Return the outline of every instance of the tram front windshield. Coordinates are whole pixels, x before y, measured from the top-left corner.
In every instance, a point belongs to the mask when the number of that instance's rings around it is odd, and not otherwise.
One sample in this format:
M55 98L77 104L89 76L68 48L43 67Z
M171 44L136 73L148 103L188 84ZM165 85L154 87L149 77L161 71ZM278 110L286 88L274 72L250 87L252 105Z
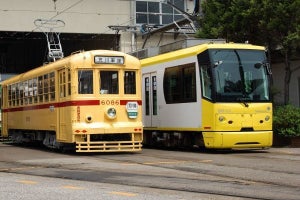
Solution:
M198 56L201 76L202 90L203 97L218 102L255 102L270 101L268 75L270 73L266 61L265 51L256 50L247 50L225 49L215 49L203 53L207 55ZM206 57L208 55L209 58L206 63L201 63L202 58Z

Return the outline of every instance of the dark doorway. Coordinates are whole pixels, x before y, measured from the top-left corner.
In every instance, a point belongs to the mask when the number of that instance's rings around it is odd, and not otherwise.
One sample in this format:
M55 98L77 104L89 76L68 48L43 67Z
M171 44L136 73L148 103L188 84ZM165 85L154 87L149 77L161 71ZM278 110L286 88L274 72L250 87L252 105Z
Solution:
M0 31L0 73L3 74L9 73L16 74L22 73L29 70L40 66L47 61L48 50L46 37L44 33L36 32L20 32L4 31ZM119 42L120 36L113 34L93 34L71 33L61 33L60 36L62 47L64 53L64 57L68 56L72 53L81 50L87 51L96 49L119 50Z

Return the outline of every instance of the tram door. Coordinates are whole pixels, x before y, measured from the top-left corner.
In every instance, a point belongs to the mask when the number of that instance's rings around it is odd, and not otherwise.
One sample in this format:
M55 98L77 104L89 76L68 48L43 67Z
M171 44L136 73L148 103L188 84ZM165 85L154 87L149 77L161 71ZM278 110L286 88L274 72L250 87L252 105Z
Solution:
M62 69L58 71L59 91L58 93L59 97L59 102L63 102L66 101L67 93L67 88L68 78L67 74L66 69ZM59 108L59 113L58 122L59 126L58 130L57 139L61 140L65 140L67 139L66 128L67 123L66 120L67 112L67 108L63 106Z
M2 114L2 110L1 111L0 109L0 119L1 125L0 123L1 128L1 130L0 128L1 133L0 135L3 136L7 137L8 135L7 127L8 121L8 113L6 112ZM1 97L1 110L4 105L6 108L8 103L5 99L7 98L3 98L3 95L8 94L7 88L6 86L1 89L1 85L0 84Z
M158 118L157 91L157 77L156 72L151 72L153 73L149 73L143 74L143 122L145 127L157 127L158 125Z

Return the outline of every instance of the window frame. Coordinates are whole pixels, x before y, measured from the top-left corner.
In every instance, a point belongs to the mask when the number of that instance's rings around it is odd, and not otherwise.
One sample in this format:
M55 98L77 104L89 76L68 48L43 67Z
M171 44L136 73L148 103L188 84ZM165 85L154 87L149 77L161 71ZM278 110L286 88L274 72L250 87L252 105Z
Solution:
M161 2L159 1L151 1L137 0L135 4L135 24L160 25L165 25L181 19L185 17L175 9L169 5ZM171 0L173 4L177 6L185 11L186 9L186 2L183 0ZM153 5L157 3L159 7L158 10L152 10L151 4ZM146 3L146 10L145 8L140 10L138 10L143 5L138 5L138 4ZM166 21L165 17L171 17L171 19L167 20ZM146 20L141 19L142 17L146 18Z

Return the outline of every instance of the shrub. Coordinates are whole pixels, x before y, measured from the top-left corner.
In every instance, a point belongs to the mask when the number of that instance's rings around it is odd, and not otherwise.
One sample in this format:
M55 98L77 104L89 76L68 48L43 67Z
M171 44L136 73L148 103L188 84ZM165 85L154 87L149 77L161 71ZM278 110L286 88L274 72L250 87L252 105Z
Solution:
M282 106L279 106L274 108L273 123L273 129L274 133L283 136L287 137L291 137L300 136L300 108L290 105L286 105Z

